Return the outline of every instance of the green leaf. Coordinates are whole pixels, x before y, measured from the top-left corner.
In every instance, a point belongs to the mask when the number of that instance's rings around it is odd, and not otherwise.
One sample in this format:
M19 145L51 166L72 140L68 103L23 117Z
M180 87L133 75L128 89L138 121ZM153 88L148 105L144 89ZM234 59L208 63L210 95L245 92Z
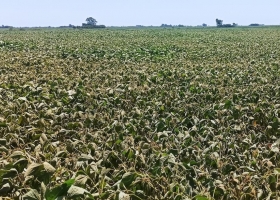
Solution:
M13 178L17 176L18 175L18 171L14 168L10 168L9 170L5 170L0 172L0 177L7 178ZM2 175L2 172L6 173Z
M165 129L165 125L164 122L160 121L157 125L157 131L160 132L164 130Z
M21 173L26 168L28 164L28 160L24 158L22 158L20 159L13 164L13 166L16 170L17 168L17 171Z
M276 176L270 175L268 179L268 181L270 184L278 182L277 181L277 180Z
M1 137L0 141L0 145L6 146L7 144L7 140L6 139L2 139ZM0 126L1 128L1 124L0 122Z
M3 185L0 190L0 194L5 194L11 191L12 189L10 183L7 183Z
M74 183L75 180L73 179L71 179L67 181L60 185L55 187L56 188L50 189L52 190L47 189L46 194L46 200L54 200L59 197L62 196L66 196L69 189Z
M226 100L225 103L224 107L225 109L229 109L232 105L232 101L228 100Z
M1 122L0 125L0 127L7 127L7 124L3 122Z
M195 198L195 200L209 200L206 196L196 195Z
M102 193L100 196L101 199L108 199L108 197L112 194L108 192L104 192L106 193Z
M225 175L229 174L231 171L235 171L236 169L237 168L233 165L228 164L224 166L222 170L222 173Z
M137 176L137 174L132 172L129 172L125 173L122 177L122 183L127 187L134 181Z

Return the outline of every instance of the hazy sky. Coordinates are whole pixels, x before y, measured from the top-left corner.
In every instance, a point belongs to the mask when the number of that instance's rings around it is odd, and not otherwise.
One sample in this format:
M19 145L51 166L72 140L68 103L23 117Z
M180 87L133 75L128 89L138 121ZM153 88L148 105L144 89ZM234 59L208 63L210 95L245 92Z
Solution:
M210 25L215 25L215 18L223 19L225 23L237 23L241 25L247 25L251 23L271 24L280 25L280 0L210 0L132 0L44 0L0 0L0 25L9 25L17 27L32 26L57 26L73 24L74 25L81 25L87 17L92 17L96 18L99 24L103 24L109 26L149 25L171 24L176 25L180 24L187 25L199 25L203 23Z

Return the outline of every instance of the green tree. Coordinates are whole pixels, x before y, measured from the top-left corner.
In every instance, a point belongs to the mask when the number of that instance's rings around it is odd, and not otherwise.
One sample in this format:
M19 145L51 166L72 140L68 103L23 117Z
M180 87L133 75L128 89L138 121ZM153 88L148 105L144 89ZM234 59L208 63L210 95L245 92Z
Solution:
M97 24L97 20L91 17L88 17L86 20L87 24L92 25L96 25Z
M223 20L216 19L216 22L217 26L222 26L223 24Z

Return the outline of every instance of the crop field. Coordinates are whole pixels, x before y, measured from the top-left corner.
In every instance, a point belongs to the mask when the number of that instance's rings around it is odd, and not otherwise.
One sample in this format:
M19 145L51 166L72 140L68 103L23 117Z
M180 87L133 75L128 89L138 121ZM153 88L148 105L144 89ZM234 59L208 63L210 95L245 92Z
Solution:
M87 199L142 200L155 199L186 200L190 199L199 200L226 199L240 200L261 199L279 199L280 193L280 27L268 28L243 28L225 29L221 28L181 29L154 29L58 30L54 29L28 30L0 30L0 196L9 199L49 200L62 199Z

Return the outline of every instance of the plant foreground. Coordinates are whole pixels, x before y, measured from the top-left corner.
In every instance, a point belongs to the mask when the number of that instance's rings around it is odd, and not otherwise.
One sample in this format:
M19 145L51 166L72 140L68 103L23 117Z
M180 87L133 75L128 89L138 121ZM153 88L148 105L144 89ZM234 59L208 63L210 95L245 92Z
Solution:
M279 185L280 163L279 159L280 129L280 80L280 28L262 28L258 29L205 29L109 30L58 30L0 31L0 195L16 199L63 199L135 199L274 199L279 196Z

